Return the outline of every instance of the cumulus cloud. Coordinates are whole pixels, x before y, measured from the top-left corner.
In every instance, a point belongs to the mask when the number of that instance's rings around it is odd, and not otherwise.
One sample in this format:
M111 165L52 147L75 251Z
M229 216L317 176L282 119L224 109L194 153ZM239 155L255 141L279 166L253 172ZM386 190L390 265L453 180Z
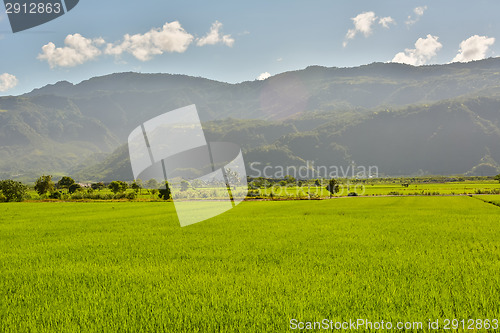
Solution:
M353 39L359 33L363 34L366 37L370 36L373 31L373 25L377 22L385 28L389 28L389 24L396 24L393 18L388 16L379 19L373 11L369 12L364 12L351 19L354 24L354 28L348 30L346 34L343 46L346 47L349 40Z
M6 73L4 73L0 75L0 92L3 92L13 88L18 85L18 80L14 75Z
M390 23L391 24L395 24L395 20L392 17L388 16L389 17L384 17L379 19L378 23L384 27L385 28L389 28Z
M82 64L103 55L112 55L118 57L125 53L129 53L140 61L146 61L151 60L154 56L166 53L184 53L195 40L194 36L187 32L177 20L170 23L166 23L160 28L154 28L143 34L125 34L122 39L114 43L107 43L104 39L100 38L92 39L86 38L79 34L69 35L65 38L64 47L57 47L52 41L42 47L42 53L38 55L38 59L47 61L51 68L60 67L71 67ZM221 35L220 31L223 24L217 21L212 26L210 32L204 37L197 40L197 45L201 46L205 45L222 44L229 46L233 45L235 40L229 35Z
M271 74L268 72L263 72L265 73L261 73L257 78L257 80L261 80L259 81L265 80L270 77L271 77Z
M406 22L405 22L407 26L409 26L413 25L418 22L423 15L426 10L427 10L427 6L420 6L413 9L414 14L412 17L412 15L408 16L408 18Z
M353 39L358 33L362 33L367 38L372 32L372 26L374 22L375 22L377 18L374 12L370 11L371 12L364 12L351 19L354 24L354 28L349 29L345 37L346 41L344 41L344 47L347 45L347 40Z
M425 64L433 57L437 54L438 51L442 48L442 44L438 41L438 37L429 34L424 38L420 38L416 41L414 49L407 49L403 52L396 54L392 60L392 62L401 63L417 66Z
M156 55L160 55L165 52L172 53L176 52L181 53L185 52L194 39L192 35L186 32L178 21L170 23L165 23L162 28L152 28L149 32L142 34L129 35L129 34L124 35L123 41L114 44L108 43L104 52L105 54L118 56L126 52L131 54L140 61L146 61L150 60Z
M490 46L494 44L496 38L489 38L486 36L482 36L474 35L460 43L460 48L458 53L452 61L453 62L465 62L484 59L485 58Z
M105 43L102 38L92 39L86 38L79 34L75 34L66 36L64 43L67 46L61 47L56 47L54 43L50 42L42 47L42 53L38 55L38 59L47 61L51 68L58 67L71 67L82 64L99 56L102 52L98 47Z
M210 30L207 35L197 40L197 45L200 46L208 45L223 44L229 47L232 47L235 41L230 35L221 35L220 31L223 25L219 21L215 21L212 25Z

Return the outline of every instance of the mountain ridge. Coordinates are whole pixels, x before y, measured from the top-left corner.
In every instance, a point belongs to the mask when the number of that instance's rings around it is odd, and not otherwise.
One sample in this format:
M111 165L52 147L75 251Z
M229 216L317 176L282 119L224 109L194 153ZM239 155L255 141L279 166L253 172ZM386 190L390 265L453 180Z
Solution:
M374 115L384 111L425 114L444 128L451 128L438 104L450 102L460 115L461 126L456 132L471 125L478 134L470 136L475 140L473 146L483 152L489 150L494 166L500 159L490 141L497 136L500 93L500 58L492 58L474 62L422 66L418 67L392 63L376 63L350 68L310 66L305 69L278 74L262 81L248 81L234 84L177 74L165 74L117 73L88 79L77 84L62 81L39 88L23 95L0 97L0 175L24 174L34 176L38 173L83 173L74 169L94 154L110 154L125 143L131 130L153 117L183 106L196 104L203 124L212 124L206 138L233 141L244 147L246 153L257 158L272 157L271 151L279 152L283 163L297 163L311 157L311 151L321 154L304 143L311 131L319 138L322 149L345 157L324 162L338 163L352 157L357 161L363 161L363 156L371 156L372 161L378 159L363 148L364 139L370 138L366 144L380 140L382 134L369 136L378 120ZM438 168L425 164L421 172L469 172L474 165L460 163L461 168ZM416 135L410 139L403 136L398 140L420 145L410 149L432 152ZM437 146L446 145L452 150L453 138L461 135L451 133ZM405 172L404 163L399 167L386 166L387 174ZM365 132L356 136L348 135L347 129L361 129ZM386 121L405 122L407 118L398 118L393 113ZM232 119L244 122L235 125L239 132L227 125ZM343 128L345 134L324 135L325 131L339 132ZM461 107L466 100L471 117L466 118L467 110ZM286 142L288 135L296 135L291 142ZM433 106L432 112L424 112L429 105ZM393 131L394 127L388 126L383 131ZM474 162L479 158L474 154L470 154ZM480 104L471 101L482 97ZM420 159L425 159L426 154L422 152ZM489 113L483 110L488 104ZM426 126L434 126L431 120ZM413 125L405 123L409 130ZM407 173L416 172L410 168Z

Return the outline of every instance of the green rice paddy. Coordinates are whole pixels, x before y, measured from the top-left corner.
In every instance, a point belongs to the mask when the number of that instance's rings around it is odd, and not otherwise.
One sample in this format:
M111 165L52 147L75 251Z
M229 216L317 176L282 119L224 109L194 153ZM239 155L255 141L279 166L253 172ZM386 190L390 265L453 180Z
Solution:
M500 319L500 207L469 196L443 197L363 197L326 200L245 202L218 217L183 228L179 227L172 202L35 202L0 204L0 332L281 332L290 330L290 320L319 321L325 318L335 321L363 318L373 321L420 321L452 319Z

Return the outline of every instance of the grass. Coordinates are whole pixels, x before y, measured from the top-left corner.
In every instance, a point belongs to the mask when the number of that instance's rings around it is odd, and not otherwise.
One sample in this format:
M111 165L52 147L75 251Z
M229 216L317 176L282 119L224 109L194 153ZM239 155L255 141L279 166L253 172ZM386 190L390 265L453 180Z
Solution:
M292 318L302 321L352 319L422 321L449 318L500 318L500 238L499 207L468 197L382 197L378 198L345 198L321 201L245 202L223 215L185 228L179 228L172 203L159 202L39 203L0 204L0 332L106 332L129 331L208 332L286 332Z

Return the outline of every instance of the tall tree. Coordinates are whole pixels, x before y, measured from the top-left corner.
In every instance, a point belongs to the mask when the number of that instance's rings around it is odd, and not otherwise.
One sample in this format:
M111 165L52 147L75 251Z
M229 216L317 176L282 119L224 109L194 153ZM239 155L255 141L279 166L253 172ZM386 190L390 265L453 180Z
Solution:
M131 185L131 187L137 194L142 188L142 181L140 184L138 181L134 181Z
M68 188L68 192L71 194L72 194L81 189L83 188L77 183L75 183L71 184Z
M337 181L333 178L331 179L330 179L328 184L326 187L326 188L330 193L330 197L336 193L339 192L340 189L338 183L337 185Z
M159 190L159 197L164 200L167 200L172 198L171 193L171 189L170 189L168 181L165 181L163 186Z
M146 182L146 188L149 189L158 189L159 185L158 181L155 179L151 179Z
M185 180L182 180L180 184L181 187L181 191L187 191L191 186L189 182Z
M53 191L54 187L54 183L52 180L52 176L50 175L41 175L43 176L39 177L35 184L34 188L37 192L39 195L43 195L47 193L48 192Z
M71 177L65 176L58 181L57 186L59 188L68 189L71 185L75 183L75 182Z
M103 182L98 182L100 183L95 183L91 184L91 188L94 190L99 190L99 191L103 189L105 186Z

